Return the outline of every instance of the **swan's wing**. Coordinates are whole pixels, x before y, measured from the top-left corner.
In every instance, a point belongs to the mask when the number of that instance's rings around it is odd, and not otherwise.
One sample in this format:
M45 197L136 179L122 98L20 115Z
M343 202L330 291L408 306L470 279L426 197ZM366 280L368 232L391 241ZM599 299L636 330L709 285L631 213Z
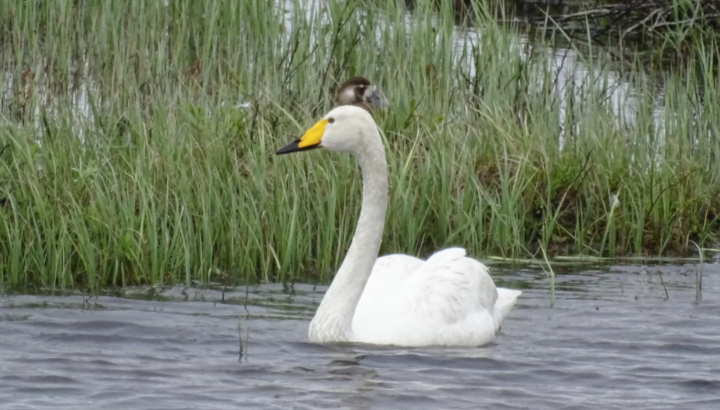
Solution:
M476 260L467 257L464 248L450 248L435 253L411 275L405 283L406 289L403 293L408 307L417 316L433 322L448 324L457 323L467 319L468 315L482 311L488 311L492 316L498 295L495 285L488 273L486 267Z
M421 259L403 254L390 254L378 258L376 261L369 279L364 289L363 294L372 294L384 291L391 287L395 287L392 292L397 292L397 285L405 280L423 264L426 263Z
M425 261L418 258L402 254L392 254L383 256L377 259L372 271L371 275L364 289L355 311L353 319L353 327L355 327L355 323L372 323L382 316L386 308L385 300L392 299L397 292L401 291L403 284L407 279L410 274L418 269Z
M492 340L503 321L522 292L496 287L485 266L478 261L467 257L464 248L450 248L435 253L426 261L405 255L389 255L378 259L355 312L353 323L354 341L369 343L408 345L482 345Z
M486 309L491 313L494 320L495 330L498 331L501 325L515 304L522 291L496 287L485 266L476 260L466 257L465 250L461 248L450 248L434 254L422 268L431 271L434 275L448 270L456 272L456 276L461 271L464 275L464 280L451 282L455 289L447 289L446 292L461 290L466 293L462 295L470 302L475 301L480 305L466 305L465 309L456 310L454 314L450 312L445 312L446 318L458 320L462 318L463 312L476 311L480 309ZM460 300L453 304L458 307L463 306ZM440 282L437 278L433 278L432 282ZM474 282L475 277L479 282Z
M484 265L475 260L465 256L465 249L451 248L434 253L426 262L410 262L414 269L395 282L385 282L386 288L374 288L372 297L364 300L367 304L354 316L353 329L359 342L384 343L408 345L452 344L481 345L493 339L496 328L493 316L495 303L497 299L497 290ZM373 275L384 276L384 271L374 271Z

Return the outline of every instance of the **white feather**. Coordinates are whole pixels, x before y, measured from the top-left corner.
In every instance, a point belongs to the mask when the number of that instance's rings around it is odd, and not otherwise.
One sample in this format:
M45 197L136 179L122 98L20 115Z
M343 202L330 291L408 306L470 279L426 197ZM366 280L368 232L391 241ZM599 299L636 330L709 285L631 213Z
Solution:
M454 345L479 346L492 341L501 323L512 308L521 292L507 289L496 288L484 265L473 259L467 257L463 248L449 248L435 253L426 261L405 255L390 255L378 258L355 311L352 327L355 341L376 344L411 345Z

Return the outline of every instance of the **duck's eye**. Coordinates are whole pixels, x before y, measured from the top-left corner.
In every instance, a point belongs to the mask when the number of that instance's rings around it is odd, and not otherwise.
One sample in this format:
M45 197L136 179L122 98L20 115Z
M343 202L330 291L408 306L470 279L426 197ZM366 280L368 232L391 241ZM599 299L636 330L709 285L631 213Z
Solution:
M328 123L333 123L335 121L334 118L331 117L327 119Z

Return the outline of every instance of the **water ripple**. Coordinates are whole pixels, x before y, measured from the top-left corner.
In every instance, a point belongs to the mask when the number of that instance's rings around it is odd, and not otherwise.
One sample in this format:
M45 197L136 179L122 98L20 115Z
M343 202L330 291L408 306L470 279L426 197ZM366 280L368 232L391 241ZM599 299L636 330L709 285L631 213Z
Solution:
M287 409L484 409L720 409L720 280L720 265L705 265L702 298L695 291L694 266L621 266L583 271L566 269L557 277L556 298L551 304L548 277L540 270L492 266L499 283L522 284L526 290L494 343L478 348L397 348L362 345L316 345L307 342L307 325L325 289L297 284L289 290L270 285L224 291L172 288L158 291L148 298L18 295L0 297L0 409ZM662 284L655 272L663 274Z

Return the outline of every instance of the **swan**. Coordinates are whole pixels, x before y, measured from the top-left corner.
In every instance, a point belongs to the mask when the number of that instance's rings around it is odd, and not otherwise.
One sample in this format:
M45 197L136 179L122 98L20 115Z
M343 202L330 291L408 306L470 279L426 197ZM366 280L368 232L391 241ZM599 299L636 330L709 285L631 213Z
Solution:
M390 254L378 258L388 201L388 176L384 147L377 127L370 113L358 106L346 105L334 108L296 140L277 150L277 155L322 148L329 151L345 152L354 156L360 167L363 179L362 205L354 236L344 259L309 325L308 336L312 343L328 343L345 342L405 346L480 346L492 341L505 318L514 306L521 291L496 287L485 266L477 260L467 257L464 248L450 248L437 251L426 260L403 254Z
M337 93L336 106L349 105L353 105L364 109L372 114L376 107L387 107L387 102L377 95L375 87L369 80L361 76L355 76L342 83Z

